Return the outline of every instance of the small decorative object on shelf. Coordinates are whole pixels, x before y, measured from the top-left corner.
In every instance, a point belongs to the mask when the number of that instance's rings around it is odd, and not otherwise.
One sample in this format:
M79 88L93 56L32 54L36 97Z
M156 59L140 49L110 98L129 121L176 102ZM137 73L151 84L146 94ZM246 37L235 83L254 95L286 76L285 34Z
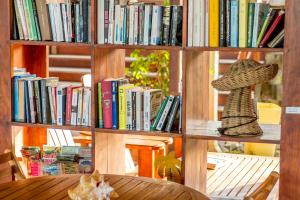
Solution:
M274 64L268 65L262 65L252 60L239 60L231 66L229 70L225 72L224 76L212 82L213 87L219 90L224 91L231 91L225 106L224 111L222 115L222 128L219 128L219 133L230 136L257 136L262 134L262 131L258 124L257 119L257 115L254 108L253 101L251 98L251 86L263 83L274 78L278 71L278 65Z
M79 185L72 189L69 189L68 192L69 197L73 200L87 200L85 199L92 200L108 200L118 198L119 196L109 184L109 183L104 181L104 177L96 170L97 171L94 171L92 175L89 176L85 175L81 176Z

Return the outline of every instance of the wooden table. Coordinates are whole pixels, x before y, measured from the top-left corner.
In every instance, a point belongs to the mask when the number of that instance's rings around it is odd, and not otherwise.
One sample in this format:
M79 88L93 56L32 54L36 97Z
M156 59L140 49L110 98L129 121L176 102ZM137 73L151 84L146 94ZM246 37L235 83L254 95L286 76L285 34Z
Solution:
M179 184L158 180L146 178L115 175L105 175L105 180L109 182L119 195L119 200L166 200L204 200L208 199L206 196L194 190ZM13 199L24 200L34 199L35 200L43 200L47 199L51 200L68 199L67 189L77 185L79 181L80 175L67 175L55 177L47 176L27 179L0 185L0 199L5 200L5 199L9 200Z

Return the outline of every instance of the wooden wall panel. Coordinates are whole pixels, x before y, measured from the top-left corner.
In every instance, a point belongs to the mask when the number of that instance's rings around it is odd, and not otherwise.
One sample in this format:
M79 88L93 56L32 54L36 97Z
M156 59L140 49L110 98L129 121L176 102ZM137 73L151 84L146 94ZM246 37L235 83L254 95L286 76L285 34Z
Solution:
M300 26L299 22L300 18L300 0L286 0L285 42L283 76L283 83L284 87L283 94L283 106L282 123L281 148L280 184L280 200L295 199L299 199L300 195L300 172L299 168L300 164L300 115L298 114L294 115L285 113L285 107L300 107L300 69L299 65L300 61L300 47L299 49L300 41Z

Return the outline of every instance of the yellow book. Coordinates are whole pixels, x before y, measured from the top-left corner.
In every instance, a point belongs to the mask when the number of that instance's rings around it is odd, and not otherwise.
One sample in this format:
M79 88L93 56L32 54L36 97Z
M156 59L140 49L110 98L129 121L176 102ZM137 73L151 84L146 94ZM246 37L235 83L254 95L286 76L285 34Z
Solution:
M248 25L248 0L240 0L239 3L239 47L247 47L247 43Z
M118 92L119 104L119 129L122 130L126 130L126 91L133 88L135 86L132 84L127 84L125 85L119 86Z
M209 3L209 46L212 47L218 47L219 45L219 0L210 0Z

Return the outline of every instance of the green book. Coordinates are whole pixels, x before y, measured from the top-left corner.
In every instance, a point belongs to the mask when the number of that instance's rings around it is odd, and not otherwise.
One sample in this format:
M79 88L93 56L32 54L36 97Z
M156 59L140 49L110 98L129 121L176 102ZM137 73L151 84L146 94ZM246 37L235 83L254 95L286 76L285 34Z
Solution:
M34 38L32 30L31 26L32 28L30 17L29 4L29 0L23 0L23 2L25 17L26 25L27 27L29 40L34 40Z
M168 101L169 97L168 95L167 98L166 96L162 104L156 117L153 124L152 125L150 130L152 131L156 130L156 127L160 119L166 105Z
M37 40L41 41L41 34L39 24L37 11L36 4L35 0L31 0L32 2L33 13L34 19L35 28L37 36Z
M264 22L261 30L257 40L256 47L258 47L262 39L265 34L267 29L269 26L269 25L273 19L276 13L276 10L275 10L271 8L270 9L270 10L267 17L266 18Z
M247 43L247 47L252 47L252 39L254 19L255 3L249 3L248 6L248 30L247 39L248 37Z
M19 39L23 40L24 38L22 26L20 12L19 7L17 1L18 0L14 0L15 16L16 14L15 18L16 16L18 31L19 35Z
M33 40L38 40L38 38L36 26L34 15L33 3L32 0L27 0L28 2L29 10L31 25L32 32L33 36Z
M102 99L101 86L101 82L99 82L98 85L98 114L99 124L99 128L103 128L103 123L102 108Z

